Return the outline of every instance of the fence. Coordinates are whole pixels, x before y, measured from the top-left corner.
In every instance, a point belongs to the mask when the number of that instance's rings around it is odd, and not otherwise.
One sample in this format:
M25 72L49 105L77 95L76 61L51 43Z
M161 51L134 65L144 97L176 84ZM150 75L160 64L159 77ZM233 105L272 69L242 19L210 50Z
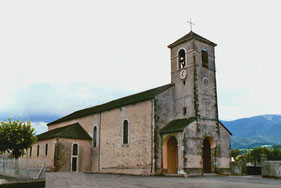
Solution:
M43 160L35 160L17 159L19 160L13 159L7 159L1 160L0 158L0 184L3 183L7 182L20 181L27 181L34 180L45 179L45 161Z

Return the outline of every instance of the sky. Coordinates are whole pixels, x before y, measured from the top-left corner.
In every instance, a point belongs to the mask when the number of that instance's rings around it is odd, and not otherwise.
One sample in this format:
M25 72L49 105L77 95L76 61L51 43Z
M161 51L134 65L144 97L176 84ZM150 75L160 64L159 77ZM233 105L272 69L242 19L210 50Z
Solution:
M281 114L280 60L281 28L281 2L277 0L260 1L248 0L225 1L221 0L203 1L176 0L170 1L144 0L140 1L120 0L89 1L57 0L42 1L34 0L23 1L0 1L0 102L0 121L12 118L32 121L38 133L42 132L47 130L47 123L77 110L103 103L125 96L170 83L170 52L167 46L190 31L187 21L191 18L194 23L193 31L198 34L218 44L216 48L216 64L219 116L221 120L229 120L265 114Z

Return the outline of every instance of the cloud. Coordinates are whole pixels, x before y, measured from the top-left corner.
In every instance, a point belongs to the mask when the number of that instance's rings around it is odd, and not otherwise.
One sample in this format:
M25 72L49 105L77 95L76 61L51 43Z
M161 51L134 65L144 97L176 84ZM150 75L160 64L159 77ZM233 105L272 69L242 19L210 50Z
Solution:
M5 120L9 117L29 119L35 122L48 122L79 109L91 106L133 93L166 84L170 82L170 54L166 46L185 34L189 31L186 21L191 15L196 25L193 28L195 32L218 44L216 48L216 61L219 107L219 114L222 119L230 119L266 113L281 113L280 99L281 94L279 74L281 67L279 60L281 37L281 27L276 23L280 22L279 2L255 2L255 8L252 8L253 1L222 2L216 1L205 2L205 6L201 7L202 2L182 2L180 7L176 2L162 2L159 10L159 2L143 1L136 2L126 1L110 2L112 6L108 6L108 1L86 1L82 3L74 1L50 1L46 2L32 1L17 2L17 6L11 1L0 1L0 17L1 21L0 40L0 61L1 65L0 84L1 88L0 97L0 119ZM193 7L187 11L186 7ZM261 25L266 22L265 28Z
M33 129L34 127L36 131L36 135L40 134L47 131L48 130L47 123L45 122L31 122L31 123L33 127Z
M116 89L104 88L97 87L94 85L87 83L75 83L60 85L54 85L47 83L42 83L40 84L33 84L23 89L17 91L12 94L12 102L4 108L0 108L0 119L4 120L9 118L13 118L17 119L34 121L41 122L39 121L49 122L54 120L60 117L81 109L97 105L126 95L131 92Z

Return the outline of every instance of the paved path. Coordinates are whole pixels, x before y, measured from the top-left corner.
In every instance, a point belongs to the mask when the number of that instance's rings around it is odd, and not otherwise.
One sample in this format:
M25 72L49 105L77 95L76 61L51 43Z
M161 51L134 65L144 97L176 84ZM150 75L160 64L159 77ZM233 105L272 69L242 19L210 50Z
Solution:
M65 173L62 172L58 173L46 173L46 188L113 188L175 188L179 187L196 188L235 188L239 187L248 188L259 188L266 187L270 188L281 187L281 179L262 178L261 176L221 176L184 178L182 177L139 176L118 175L106 174L96 174L74 173Z

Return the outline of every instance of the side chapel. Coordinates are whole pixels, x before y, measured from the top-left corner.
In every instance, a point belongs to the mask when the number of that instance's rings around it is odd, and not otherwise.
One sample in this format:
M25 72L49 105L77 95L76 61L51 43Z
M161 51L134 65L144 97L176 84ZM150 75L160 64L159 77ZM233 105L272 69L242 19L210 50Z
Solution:
M216 44L191 31L189 33L169 45L171 56L171 83L166 85L115 100L99 105L74 112L48 124L48 131L38 135L38 142L26 152L25 158L38 159L45 159L47 170L52 171L68 171L133 174L138 175L160 175L171 174L181 176L203 175L205 173L230 174L230 140L231 132L218 120L218 112L215 63L215 49Z

